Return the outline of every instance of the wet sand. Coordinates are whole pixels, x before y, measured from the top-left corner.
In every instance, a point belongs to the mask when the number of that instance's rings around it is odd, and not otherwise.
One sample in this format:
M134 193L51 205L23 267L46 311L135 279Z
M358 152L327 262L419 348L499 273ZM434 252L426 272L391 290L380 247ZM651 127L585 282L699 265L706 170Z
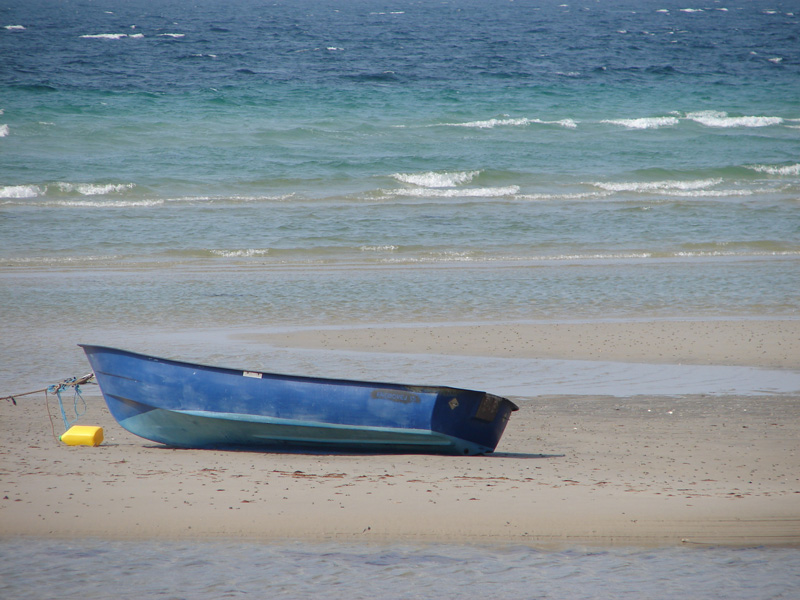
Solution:
M800 395L746 396L642 396L627 398L591 396L534 396L513 398L522 408L513 416L495 454L486 457L238 452L169 449L128 434L112 420L95 385L83 388L90 408L80 423L102 425L107 440L99 447L66 447L53 437L43 395L0 404L0 536L91 537L122 539L217 538L497 543L523 543L543 546L588 545L800 545ZM388 341L383 350L531 356L524 341L510 342L516 328L509 326L429 330L371 328L268 336L270 343L316 348L378 350L364 341L374 335ZM647 360L661 347L667 363L688 360L797 368L797 324L771 330L772 322L747 321L752 338L745 344L736 323L726 331L741 343L701 350L697 341L720 323L705 322L686 327L674 350L665 343L649 343L635 352ZM581 325L582 358L630 358L648 323L627 323L605 330ZM567 353L578 341L554 328ZM50 408L57 434L62 425L52 398ZM456 333L474 340L473 344L451 345ZM617 346L601 347L613 331L621 338ZM651 338L659 335L659 323L650 324Z
M314 329L265 334L244 334L236 337L292 347L379 352L427 353L453 355L578 360L594 360L649 363L743 366L800 369L800 319L769 320L720 319L716 320L693 320L558 322L387 327L371 326L346 328Z

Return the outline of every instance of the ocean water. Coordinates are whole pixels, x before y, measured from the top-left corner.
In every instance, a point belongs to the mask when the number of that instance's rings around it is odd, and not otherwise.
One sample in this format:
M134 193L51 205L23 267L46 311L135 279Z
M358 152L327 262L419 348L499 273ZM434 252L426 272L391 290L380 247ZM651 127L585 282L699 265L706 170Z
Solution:
M671 2L446 2L193 2L32 2L0 8L0 261L2 318L13 340L70 326L105 330L123 323L133 331L214 324L231 327L367 322L470 321L648 316L797 316L800 290L800 73L799 12L793 2L715 2L693 8Z
M609 364L589 365L456 360L446 357L376 357L284 351L271 354L230 338L232 333L340 325L678 318L798 318L800 314L800 6L791 0L450 1L377 0L213 1L20 0L0 4L0 394L27 391L89 370L77 342L107 343L191 360L358 378L378 371L395 380L441 379L525 397L553 391L615 393L614 380L639 393L797 392L796 375L749 370L688 372ZM519 549L493 555L480 549L390 550L374 565L372 550L291 549L291 565L313 554L309 569L298 576L267 570L282 581L276 595L303 597L315 581L348 597L430 597L429 590L476 598L486 575L511 597L781 598L796 590L797 553L671 550L551 554ZM159 551L196 558L172 559L193 593L170 592L163 597L216 597L267 586L265 566L284 559L283 548L188 545ZM63 583L88 585L97 598L118 579L100 564L133 553L152 568L146 547L102 544L55 559L59 543L3 543L4 564L22 551L31 564L63 561L54 572L17 574L0 584L17 596L31 586L64 594ZM222 555L224 564L253 567L230 584L191 578ZM392 584L406 581L422 590L399 594Z
M302 326L623 318L798 318L800 309L800 8L788 1L681 3L651 0L620 2L359 1L225 2L34 0L0 6L0 322L0 382L14 390L84 368L77 341L112 343L163 354L209 360L208 344L180 345L177 334L213 329L218 350L228 332Z

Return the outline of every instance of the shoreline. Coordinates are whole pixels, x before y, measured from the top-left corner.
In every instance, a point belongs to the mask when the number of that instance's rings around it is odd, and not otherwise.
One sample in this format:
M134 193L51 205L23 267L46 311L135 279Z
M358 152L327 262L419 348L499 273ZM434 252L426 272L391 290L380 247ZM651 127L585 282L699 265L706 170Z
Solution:
M628 396L530 394L511 397L522 409L513 415L495 454L483 457L421 455L284 453L170 449L129 434L112 419L95 385L83 388L89 410L79 423L103 426L106 440L100 447L67 447L54 438L42 396L0 405L0 538L238 540L387 543L523 544L546 548L589 546L751 546L800 547L800 460L795 441L800 438L800 393L765 395L648 395ZM451 356L532 356L563 352L589 359L651 358L659 348L667 364L687 359L713 365L721 357L734 364L796 369L799 321L705 322L584 323L333 329L228 335L257 349L262 345L374 352L426 352L448 349ZM54 398L49 408L58 427ZM532 345L539 334L550 343Z

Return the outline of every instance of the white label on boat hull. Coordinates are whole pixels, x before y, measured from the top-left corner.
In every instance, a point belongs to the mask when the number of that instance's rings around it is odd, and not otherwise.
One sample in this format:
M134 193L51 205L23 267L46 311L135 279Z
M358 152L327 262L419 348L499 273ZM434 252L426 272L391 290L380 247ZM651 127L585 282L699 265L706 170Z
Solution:
M261 379L262 378L262 374L257 372L245 371L243 371L243 376L248 377Z
M413 393L400 390L393 390L377 389L372 391L371 397L375 399L381 399L404 404L417 403L421 402L419 395Z

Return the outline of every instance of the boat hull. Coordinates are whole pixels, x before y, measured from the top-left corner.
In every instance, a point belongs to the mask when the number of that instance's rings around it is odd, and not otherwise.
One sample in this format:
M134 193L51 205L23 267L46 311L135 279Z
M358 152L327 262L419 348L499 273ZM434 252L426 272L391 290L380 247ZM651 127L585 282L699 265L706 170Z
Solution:
M123 428L143 438L175 447L200 448L232 448L241 447L288 450L480 454L494 452L511 414L517 407L507 399L482 392L448 387L423 386L290 376L201 365L149 356L107 347L82 345L110 411Z

